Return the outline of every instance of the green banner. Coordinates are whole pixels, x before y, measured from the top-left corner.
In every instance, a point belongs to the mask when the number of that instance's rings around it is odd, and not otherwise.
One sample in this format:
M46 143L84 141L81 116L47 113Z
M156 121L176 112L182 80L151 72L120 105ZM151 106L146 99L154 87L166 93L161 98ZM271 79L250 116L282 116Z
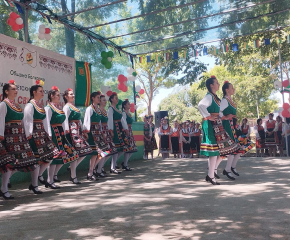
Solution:
M86 107L90 105L90 95L92 91L92 87L91 70L91 64L86 62L84 62L76 61L76 82L75 101L75 105L78 106L86 106Z

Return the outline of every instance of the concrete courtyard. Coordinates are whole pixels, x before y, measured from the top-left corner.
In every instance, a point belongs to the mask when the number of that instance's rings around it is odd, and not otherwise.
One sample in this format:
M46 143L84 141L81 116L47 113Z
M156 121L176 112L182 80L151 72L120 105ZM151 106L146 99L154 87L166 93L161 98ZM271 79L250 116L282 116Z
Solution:
M265 158L243 157L238 163L238 170L241 175L234 181L227 180L221 173L226 164L224 160L221 164L219 170L221 186L213 186L205 182L207 163L206 158L192 159L160 159L135 161L131 163L132 172L124 172L118 176L112 175L98 182L89 182L83 177L79 179L83 181L80 186L76 186L67 181L68 175L60 176L62 189L56 190L50 190L40 187L45 193L41 195L34 195L27 188L30 183L15 184L10 191L16 200L8 201L0 200L0 239L95 239L109 240L114 239L158 240L167 239L290 239L290 160L286 158ZM78 176L85 176L86 172L78 172Z

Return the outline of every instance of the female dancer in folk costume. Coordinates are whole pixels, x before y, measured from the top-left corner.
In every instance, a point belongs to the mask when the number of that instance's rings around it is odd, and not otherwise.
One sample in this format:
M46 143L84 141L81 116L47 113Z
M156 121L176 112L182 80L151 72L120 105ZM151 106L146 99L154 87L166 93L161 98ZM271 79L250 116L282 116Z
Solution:
M36 169L38 177L39 183L47 184L42 175L47 168L51 162L54 156L58 155L58 149L57 149L47 133L44 128L44 119L46 118L46 114L44 108L40 106L39 101L44 97L43 84L42 80L37 80L35 85L30 88L30 99L24 109L24 116L23 120L26 136L29 140L30 145L33 151L35 156L39 161L40 167ZM37 181L29 186L29 190L31 190L36 194L41 194L42 192L38 190Z
M102 115L99 109L98 110L98 105L100 101L101 92L93 92L90 96L91 102L91 106L87 107L84 118L83 127L83 132L88 134L88 142L90 146L93 150L92 155L90 160L89 171L87 177L88 180L93 181L99 180L96 177L97 173L95 171L96 166L100 162L105 160L103 159L109 155L106 148L107 146L103 139L101 127L101 121Z
M124 153L132 151L132 147L131 147L127 137L129 136L128 126L126 120L123 115L121 111L118 110L116 106L117 106L119 100L116 92L113 92L113 93L109 98L111 105L108 109L107 113L108 117L108 128L113 138L113 141L117 149L118 153L113 155L112 158L111 164L111 168L110 172L113 173L117 174L121 173L116 170L116 166L118 158Z
M226 175L229 179L234 180L236 179L232 176L231 171L236 175L238 176L238 174L235 169L237 162L240 157L242 153L238 151L241 150L241 146L238 143L237 137L235 132L233 120L235 118L236 120L236 106L230 97L235 93L235 89L234 89L232 84L227 81L226 81L222 87L223 95L223 99L221 100L220 109L220 116L222 117L222 121L224 129L225 129L230 136L233 141L233 143L229 146L228 153L226 168L223 171L223 175Z
M107 106L107 101L104 94L100 96L100 101L99 108L101 115L101 122L103 141L104 141L106 145L105 149L104 149L106 153L108 153L107 157L103 158L98 164L97 175L99 177L105 177L106 172L104 171L104 167L105 163L109 158L111 156L118 153L117 148L116 148L114 143L110 132L108 128L108 120L107 111L105 110L106 104Z
M4 84L3 89L3 100L0 104L0 142L1 140L0 149L0 156L2 176L1 192L0 193L2 197L6 200L15 199L8 193L8 185L9 179L12 174L12 170L28 172L29 171L31 172L32 182L33 186L37 186L37 181L39 169L38 169L38 161L35 157L29 144L29 142L25 135L23 124L22 125L23 113L21 107L15 103L15 99L17 95L17 88L14 80L10 80L9 83Z
M180 131L181 145L181 153L183 158L188 157L189 157L191 152L190 149L190 145L191 139L189 135L189 128L187 128L187 126L186 122L184 122Z
M250 130L250 126L247 124L248 122L247 118L244 118L242 121L241 130L243 135L245 135L250 141L250 135L251 131Z
M262 119L260 118L258 119L257 120L257 124L258 125L254 126L254 130L256 138L256 155L257 157L260 153L261 150L261 156L265 155L264 154L265 142L265 131L263 126L262 125Z
M210 182L214 185L220 185L220 183L216 182L215 176L219 177L218 176L216 171L217 171L218 166L222 160L220 156L219 147L217 143L216 137L215 135L220 132L218 131L219 127L215 130L214 127L219 120L220 104L220 100L216 94L219 88L219 84L215 76L210 76L212 77L206 80L206 85L208 92L204 98L199 102L198 108L200 112L204 119L202 126L203 132L203 137L201 142L201 146L200 155L205 155L209 157L208 164L208 174L205 180Z
M171 151L171 138L172 130L168 123L168 118L167 116L162 119L161 120L161 125L158 131L159 139L160 137L159 144L159 151L162 155L162 159L169 158L169 154Z
M143 119L144 123L144 157L142 158L147 159L148 159L148 155L149 151L151 154L153 150L152 143L151 139L153 134L152 131L152 129L148 122L149 116L145 115ZM153 160L153 156L152 154L152 158Z
M122 113L124 120L125 118L127 123L128 129L128 134L127 138L129 142L130 151L125 152L124 155L124 162L122 162L122 169L126 170L127 171L131 171L131 168L128 167L128 163L129 159L134 152L137 152L137 148L136 143L134 139L132 128L133 119L131 113L129 112L130 108L130 103L127 98L126 100L122 102L122 108L123 112Z
M89 136L87 134L83 133L82 129L81 114L79 109L74 106L75 96L72 89L68 88L65 92L64 90L63 99L66 104L63 108L66 118L64 123L66 129L69 129L69 132L66 137L72 146L74 147L78 154L79 158L75 161L70 164L70 169L71 173L70 180L73 184L80 184L77 178L76 173L76 169L80 162L88 155L92 153L92 149L91 148L86 140Z
M179 124L176 119L174 122L173 120L173 124L171 138L171 153L174 154L174 158L179 157L179 156L181 153L181 136Z
M196 147L194 141L194 136L193 138L195 127L195 121L191 121L193 122L189 122L188 130L189 134L190 142L190 156L193 157L193 154L197 153Z
M276 121L274 120L273 119L274 114L273 113L269 113L269 120L266 121L264 127L265 132L266 134L265 143L266 147L268 147L270 156L276 156L276 147L279 143L278 137L277 135L278 125Z
M281 116L277 116L276 118L277 126L278 124L277 129L277 137L279 142L278 146L279 150L279 154L281 158L282 157L284 156L284 139L282 135L284 126L284 124L282 120Z
M53 86L48 93L48 104L45 108L46 116L44 123L44 127L46 131L52 139L59 152L54 158L52 162L48 168L48 174L47 180L46 187L50 187L52 189L56 189L61 187L55 185L55 182L60 182L57 176L57 174L61 167L65 164L75 162L78 158L78 153L74 148L69 142L66 136L69 132L69 130L65 124L66 116L64 112L57 107L60 102L60 92L57 86Z
M151 154L153 160L153 151L158 149L156 140L155 135L155 126L153 122L153 115L149 115L148 122L151 127L152 135L151 139L152 145L152 149Z

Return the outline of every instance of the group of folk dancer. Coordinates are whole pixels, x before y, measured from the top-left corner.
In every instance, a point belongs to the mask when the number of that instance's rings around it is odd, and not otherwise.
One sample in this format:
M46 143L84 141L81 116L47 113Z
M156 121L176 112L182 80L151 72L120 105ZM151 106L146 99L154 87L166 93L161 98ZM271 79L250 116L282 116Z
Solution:
M67 89L62 95L65 105L62 109L58 108L61 97L58 87L53 86L48 93L48 105L43 108L39 103L44 96L43 83L38 80L30 89L30 99L23 110L15 101L18 91L14 79L3 85L3 98L0 104L0 168L2 181L0 194L5 200L13 199L8 190L11 185L8 180L16 171L31 172L32 183L28 187L35 194L42 194L38 187L38 181L47 188L56 189L61 187L54 184L59 181L58 172L63 165L69 164L68 170L71 174L70 181L74 184L80 184L76 175L76 168L86 156L90 156L89 169L86 180L95 181L107 176L103 165L112 156L110 174L121 174L116 163L120 156L124 153L124 161L121 168L126 171L132 171L128 166L128 160L137 149L131 127L133 119L129 111L130 103L127 99L122 102L122 112L117 107L119 100L116 92L109 97L110 105L107 111L105 108L107 104L106 97L99 92L93 92L90 97L91 104L86 110L83 123L82 124L80 110L74 106L75 95L72 89ZM42 175L47 168L47 179L45 180Z

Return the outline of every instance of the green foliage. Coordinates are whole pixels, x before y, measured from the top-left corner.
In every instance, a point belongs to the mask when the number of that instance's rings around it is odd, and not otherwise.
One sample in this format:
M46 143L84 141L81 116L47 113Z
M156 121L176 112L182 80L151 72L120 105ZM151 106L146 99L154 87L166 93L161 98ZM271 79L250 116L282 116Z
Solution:
M202 119L202 117L197 108L197 105L192 105L190 102L190 98L191 94L190 91L189 91L184 90L177 93L173 94L162 100L162 101L159 106L159 110L162 111L168 111L170 121L177 120L181 122L188 120L192 120L199 121L199 123Z

